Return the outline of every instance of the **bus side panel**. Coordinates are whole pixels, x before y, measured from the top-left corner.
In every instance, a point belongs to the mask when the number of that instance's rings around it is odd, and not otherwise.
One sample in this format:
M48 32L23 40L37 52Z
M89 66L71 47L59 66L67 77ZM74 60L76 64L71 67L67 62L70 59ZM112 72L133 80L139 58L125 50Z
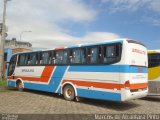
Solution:
M22 77L21 80L22 80L24 84L24 88L30 89L43 91L50 92L56 92L56 91L58 88L62 80L63 76L64 75L67 68L67 66L56 66L55 69L53 69L51 74L48 74L48 76L45 75L44 77L42 74L42 79L33 77L34 76L26 76L28 77L24 79ZM8 82L9 86L11 86L15 87L15 85L16 79L12 80L9 80ZM46 74L47 74L44 70L41 74L45 73ZM31 78L34 80L37 79L37 81L32 81ZM27 80L27 78L30 79L31 80ZM23 67L22 68L23 70Z
M50 92L57 92L55 91L59 88L58 87L60 84L62 80L64 74L67 68L67 66L56 66L56 67L51 76L49 80L49 83L47 84L43 84L35 83L37 84L29 83L25 83L25 87L29 89L33 89L38 90Z
M105 100L120 101L121 101L121 94L119 93L110 92L104 91L98 91L94 90L86 89L77 88L77 92L78 96L88 98L98 99Z
M118 64L113 64L111 65L101 65L95 66L97 65L91 66L70 66L68 70L64 76L63 83L70 83L74 85L77 91L77 96L81 97L97 99L106 100L120 101L121 99L121 97L119 87L120 87L119 80L119 72L120 72L119 68L120 68ZM61 92L60 88L57 92Z

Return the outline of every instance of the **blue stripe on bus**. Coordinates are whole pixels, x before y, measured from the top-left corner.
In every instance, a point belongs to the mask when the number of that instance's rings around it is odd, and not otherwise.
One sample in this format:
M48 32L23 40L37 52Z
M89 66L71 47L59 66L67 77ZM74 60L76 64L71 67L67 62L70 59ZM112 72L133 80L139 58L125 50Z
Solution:
M132 66L128 65L102 65L104 66L99 65L91 66L87 65L89 66L70 66L69 70L67 71L72 72L115 72L130 73L147 73L148 71L149 70L145 67ZM138 69L141 68L141 71Z
M59 86L63 76L67 68L67 66L57 66L54 72L54 73L51 78L49 85L47 84L46 86L45 84L31 83L26 82L24 83L24 87L30 89L38 90L50 92L55 92L58 87Z
M90 98L97 99L106 100L121 101L121 94L120 93L116 93L103 91L97 91L93 90L83 89L77 88L77 95L81 97Z
M7 83L8 86L11 87L16 87L16 83L17 82L8 80Z
M58 93L62 93L62 87L60 87L57 92Z
M80 46L77 45L73 45L75 46L68 46L68 48L76 48Z
M68 66L57 66L56 70L53 75L51 79L52 82L50 82L49 86L53 88L50 89L53 89L54 93L55 92L60 84L61 81L63 76L64 76L64 74ZM54 81L54 85L53 83Z

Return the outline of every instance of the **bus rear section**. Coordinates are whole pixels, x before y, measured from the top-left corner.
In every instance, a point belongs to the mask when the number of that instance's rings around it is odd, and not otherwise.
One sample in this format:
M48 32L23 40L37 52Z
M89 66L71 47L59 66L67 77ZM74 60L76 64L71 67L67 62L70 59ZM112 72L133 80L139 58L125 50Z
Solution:
M121 73L120 76L121 82L123 86L122 85L121 94L121 100L124 101L131 99L134 99L144 97L147 95L148 91L148 73L147 69L148 65L147 56L147 51L146 47L142 44L138 42L131 40L127 40L126 46L125 43L123 49L124 51L122 57L122 63L126 64L128 65L120 69L125 73Z
M149 63L148 68L148 81L149 79L148 83L149 91L148 95L151 96L155 96L160 95L160 50L149 50L148 53L148 65Z

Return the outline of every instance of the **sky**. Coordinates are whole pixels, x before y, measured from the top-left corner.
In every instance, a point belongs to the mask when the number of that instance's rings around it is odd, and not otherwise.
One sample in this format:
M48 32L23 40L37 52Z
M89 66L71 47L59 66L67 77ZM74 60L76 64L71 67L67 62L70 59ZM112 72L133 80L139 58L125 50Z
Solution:
M125 38L133 39L141 42L146 45L148 49L160 49L160 0L12 0L7 2L6 24L8 28L8 35L7 39L16 38L19 42L21 34L21 41L28 42L32 44L33 48L45 48L50 49L56 47L68 46L76 44L87 43L99 42L106 41L114 39ZM2 20L3 4L3 0L0 0L0 23ZM25 31L33 31L31 32L23 32Z

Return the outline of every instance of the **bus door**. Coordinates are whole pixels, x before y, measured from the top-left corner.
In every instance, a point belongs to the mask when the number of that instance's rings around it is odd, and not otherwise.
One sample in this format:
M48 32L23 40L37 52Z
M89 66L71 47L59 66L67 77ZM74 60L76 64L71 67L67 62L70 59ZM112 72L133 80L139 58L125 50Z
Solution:
M14 73L17 60L17 55L15 55L11 57L8 70L8 76L9 76L12 78L10 79L14 79Z

